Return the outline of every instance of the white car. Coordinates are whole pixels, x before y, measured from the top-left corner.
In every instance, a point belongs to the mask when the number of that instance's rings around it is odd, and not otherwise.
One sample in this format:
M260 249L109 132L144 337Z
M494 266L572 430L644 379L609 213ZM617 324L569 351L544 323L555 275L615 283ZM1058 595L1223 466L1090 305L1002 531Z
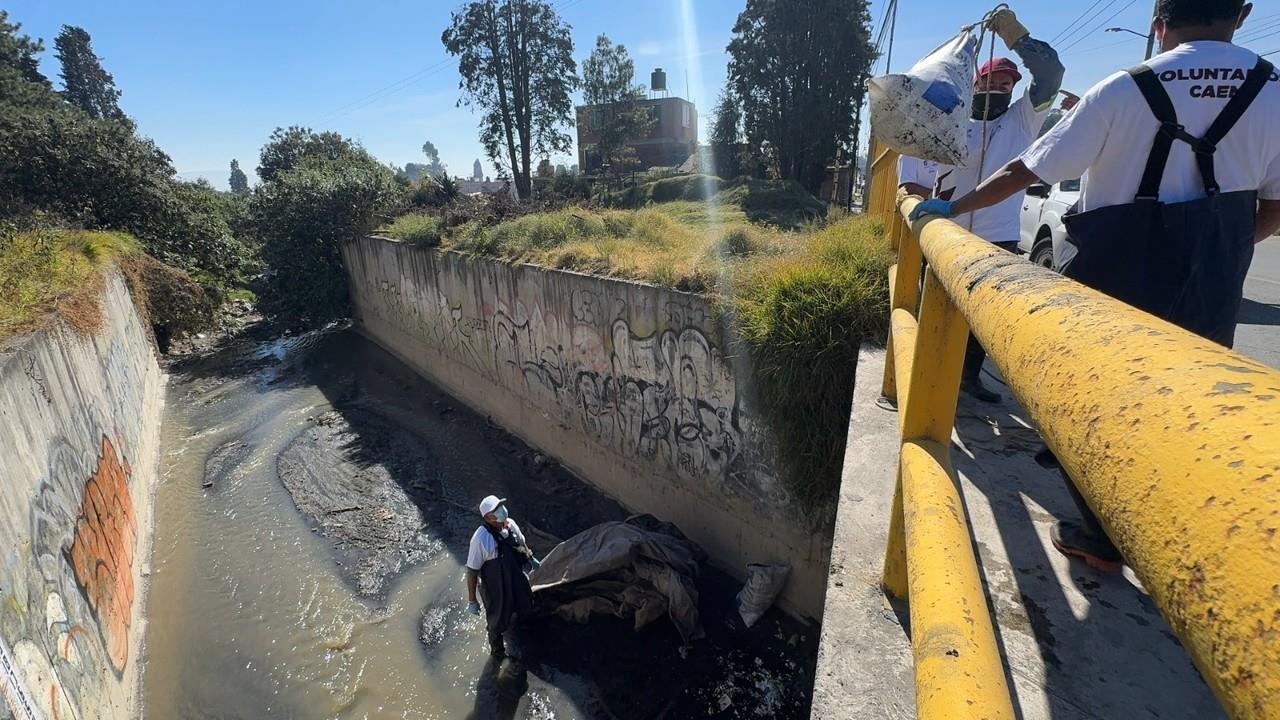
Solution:
M1031 262L1051 269L1058 267L1055 258L1061 258L1067 234L1061 217L1077 202L1080 188L1080 179L1061 182L1052 186L1041 183L1032 184L1026 191L1020 214L1020 236L1019 249L1028 255Z

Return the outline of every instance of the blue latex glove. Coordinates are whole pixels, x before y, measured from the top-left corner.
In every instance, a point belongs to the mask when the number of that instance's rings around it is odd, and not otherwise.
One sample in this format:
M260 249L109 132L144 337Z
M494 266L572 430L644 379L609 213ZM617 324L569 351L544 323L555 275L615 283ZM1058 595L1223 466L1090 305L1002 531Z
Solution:
M537 570L541 566L541 562L536 557L532 557L530 561L533 570Z
M925 215L937 215L945 218L949 218L953 216L952 207L954 202L935 198L923 201L917 205L910 214L909 219L913 222Z
M470 601L467 607L467 611L474 615L478 616L481 615L481 611L480 604L476 601Z

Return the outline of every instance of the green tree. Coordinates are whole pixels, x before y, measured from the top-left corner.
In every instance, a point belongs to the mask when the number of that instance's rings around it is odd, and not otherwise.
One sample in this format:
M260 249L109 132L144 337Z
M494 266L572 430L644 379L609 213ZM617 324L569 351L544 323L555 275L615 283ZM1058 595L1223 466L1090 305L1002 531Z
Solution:
M768 143L767 157L780 177L796 180L813 193L818 191L837 146L850 142L857 99L875 53L870 41L868 0L747 0L745 9L739 14L728 49L730 55L729 79L741 108L746 141L755 148Z
M8 22L8 15L0 9L0 108L11 115L16 107L32 108L36 106L53 107L64 104L53 90L49 80L39 71L38 56L44 49L42 41L20 33L21 24Z
M231 192L240 195L245 195L249 193L249 186L247 176L241 169L236 159L230 160L230 170L229 183Z
M439 158L439 154L433 143L428 141L423 144L422 149L428 160L425 170L428 175L437 178L445 174L446 168Z
M741 112L739 106L730 89L726 87L722 90L715 108L710 142L715 174L726 179L735 178L742 174L741 160L739 150L741 139Z
M480 159L476 158L473 164L472 179L474 181L479 181L483 180L483 168Z
M269 168L249 203L255 235L260 243L265 270L258 291L262 311L279 325L292 329L313 328L342 317L349 312L348 285L340 253L342 244L371 231L379 223L379 214L395 202L400 190L391 169L381 164L356 143L331 132L317 134L299 127L275 131L261 153L263 165Z
M263 183L271 182L281 173L292 169L305 157L319 157L331 160L339 160L356 153L368 158L368 154L338 133L330 131L317 133L306 127L292 126L286 129L277 127L261 150L257 175Z
M634 84L634 63L624 45L613 45L608 37L602 34L597 37L595 49L583 63L583 83L584 101L593 108L588 111L588 122L600 122L594 129L599 134L594 159L620 174L639 165L638 157L631 144L649 133L653 125L648 109L642 102L645 96L644 88Z
M64 88L61 94L68 102L95 119L124 120L125 116L117 103L121 93L115 86L112 76L102 67L101 60L93 51L90 34L81 27L64 25L55 42L56 55L61 65L61 76Z
M518 197L525 199L531 197L532 158L570 150L570 136L561 129L570 122L571 102L570 93L577 85L569 28L546 0L473 0L452 14L451 24L441 35L446 51L459 58L460 86L464 97L458 102L481 112L480 139L500 176L505 172L513 177Z

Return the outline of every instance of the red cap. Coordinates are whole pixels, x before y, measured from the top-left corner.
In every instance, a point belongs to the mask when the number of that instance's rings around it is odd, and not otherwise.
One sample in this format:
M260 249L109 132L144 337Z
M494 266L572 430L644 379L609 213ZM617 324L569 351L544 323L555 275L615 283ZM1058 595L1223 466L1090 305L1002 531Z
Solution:
M1017 66L1013 61L1006 57L999 57L991 60L981 66L978 71L977 76L979 79L996 72L1007 72L1013 74L1015 81L1020 81L1022 78Z

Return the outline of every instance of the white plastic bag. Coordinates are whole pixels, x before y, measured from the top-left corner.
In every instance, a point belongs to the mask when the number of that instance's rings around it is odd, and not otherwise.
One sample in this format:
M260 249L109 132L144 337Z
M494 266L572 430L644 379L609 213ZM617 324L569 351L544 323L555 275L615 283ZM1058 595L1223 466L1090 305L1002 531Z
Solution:
M773 604L784 585L791 567L785 564L772 565L751 563L747 565L747 578L744 586L737 596L738 611L747 628L753 626L759 619Z
M979 40L970 29L965 29L917 63L905 73L880 76L868 81L872 133L885 145L903 154L948 165L963 166L968 162L967 129L973 93L972 78Z

